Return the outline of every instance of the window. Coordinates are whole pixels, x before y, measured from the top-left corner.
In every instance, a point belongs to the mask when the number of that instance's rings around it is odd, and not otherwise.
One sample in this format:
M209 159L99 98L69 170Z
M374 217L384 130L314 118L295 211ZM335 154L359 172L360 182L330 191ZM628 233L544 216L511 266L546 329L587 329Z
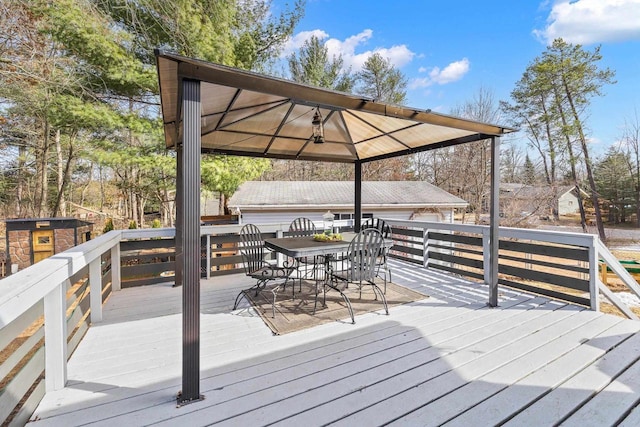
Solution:
M349 220L354 218L354 214L352 213L335 213L334 215L334 219L337 220ZM374 215L371 213L362 213L362 218L366 219L373 218Z

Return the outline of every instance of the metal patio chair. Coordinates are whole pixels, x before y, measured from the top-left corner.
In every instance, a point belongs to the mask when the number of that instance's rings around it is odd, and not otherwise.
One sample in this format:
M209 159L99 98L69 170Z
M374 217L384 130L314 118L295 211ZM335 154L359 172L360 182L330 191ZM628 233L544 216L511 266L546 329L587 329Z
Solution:
M380 297L387 315L389 314L388 308L385 296L381 289L375 284L377 258L384 246L384 239L381 233L377 229L371 228L361 230L350 244L347 251L337 266L339 268L330 272L329 278L324 287L323 304L326 305L326 288L329 287L340 292L348 308L353 323L355 323L353 311L350 300L337 286L338 282L357 285L360 293L360 298L362 298L362 288L366 286L371 286L376 300Z
M315 225L309 218L299 217L292 221L289 227L289 237L299 237L312 236L317 233ZM299 264L297 269L300 276L300 289L302 284L302 280L309 277L309 272L315 279L317 272L317 267L318 263L322 263L323 261L317 257L303 257L296 260ZM302 274L300 267L304 267L305 274ZM308 266L311 266L311 272L308 271Z
M388 281L391 282L391 270L387 263L389 248L383 245L376 261L376 276L382 278L384 281L384 292L386 295L387 277L388 274ZM377 218L370 218L362 225L361 229L366 229L370 228L377 229L382 235L385 240L391 238L391 228L384 220ZM380 270L383 270L383 274L380 276Z
M254 292L256 297L260 291L266 288L269 282L278 282L270 289L273 295L272 306L272 314L275 319L275 306L278 291L286 285L294 268L285 262L284 266L280 267L274 264L270 263L265 259L267 250L264 245L264 240L258 227L252 224L247 224L241 229L239 247L244 263L245 274L250 277L256 280L256 284L250 288L241 291L236 298L233 310L236 309L243 296L247 297L250 292Z

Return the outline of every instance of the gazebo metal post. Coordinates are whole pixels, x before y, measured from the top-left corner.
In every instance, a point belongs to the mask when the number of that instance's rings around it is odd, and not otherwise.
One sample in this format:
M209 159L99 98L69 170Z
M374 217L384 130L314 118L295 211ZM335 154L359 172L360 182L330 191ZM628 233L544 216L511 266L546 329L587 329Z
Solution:
M493 136L491 139L491 163L490 167L491 183L490 227L490 241L489 245L490 255L490 264L484 268L490 268L489 299L489 306L494 307L498 307L498 272L499 264L498 260L499 244L499 193L500 171L500 141L499 137Z
M361 194L362 184L362 166L361 162L355 162L355 166L354 175L355 175L354 184L354 231L359 232L361 227L362 209L362 198Z
M182 313L183 356L182 365L182 389L177 398L178 404L183 404L202 399L199 391L200 359L200 218L200 183L201 135L201 117L200 80L183 79L182 83L183 93L183 142L178 148L178 167L180 179L178 190L178 209L182 212L177 225L180 229L178 246L182 248L182 298L183 302Z
M182 162L183 156L182 145L178 144L176 147L176 195L175 200L176 208L175 235L174 239L175 243L175 260L174 283L174 287L178 287L182 285L183 273L183 243L182 236L183 200L183 173Z

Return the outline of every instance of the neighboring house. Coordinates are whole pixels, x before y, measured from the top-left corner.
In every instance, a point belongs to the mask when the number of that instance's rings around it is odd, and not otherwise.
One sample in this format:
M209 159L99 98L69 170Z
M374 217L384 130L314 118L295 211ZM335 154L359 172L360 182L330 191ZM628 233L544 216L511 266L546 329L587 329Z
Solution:
M93 223L88 222L74 218L30 218L26 219L11 219L5 220L6 226L6 253L8 258L5 263L12 265L12 269L23 269L53 255L67 250L91 239L91 234L93 230Z
M558 211L559 215L565 215L579 213L579 203L575 186L559 187L558 190ZM582 199L585 200L588 198L588 194L581 190L582 195Z
M515 183L500 183L500 199L501 211L508 215L525 215L534 214L544 216L552 215L554 208L557 209L559 215L566 215L579 213L579 206L578 202L577 191L574 186L562 186L557 189L558 198L556 206L553 197L552 189L548 186L532 186ZM583 199L588 196L586 192L582 192Z
M354 211L354 182L328 181L252 181L243 183L229 200L228 205L232 213L240 215L240 222L257 224L274 223L289 223L297 217L304 216L316 222L321 222L323 213L331 211L336 219L352 219ZM416 181L362 181L362 217L377 217L399 219L410 219L443 222L453 222L453 215L456 208L464 209L469 203L445 191L426 182Z

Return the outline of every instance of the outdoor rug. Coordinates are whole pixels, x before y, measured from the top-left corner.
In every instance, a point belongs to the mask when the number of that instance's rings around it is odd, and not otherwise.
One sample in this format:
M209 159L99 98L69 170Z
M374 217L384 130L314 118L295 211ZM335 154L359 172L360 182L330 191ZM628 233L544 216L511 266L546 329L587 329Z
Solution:
M322 294L319 295L318 305L315 315L313 313L315 297L315 282L303 280L301 292L296 280L295 298L292 299L291 285L287 284L286 289L279 291L276 303L276 314L274 319L272 315L272 302L273 295L269 289L264 290L256 296L252 291L247 294L248 299L253 307L274 334L280 335L334 321L351 322L347 306L340 294L332 288L328 290L326 296L326 308L322 304ZM361 299L356 285L352 285L347 289L342 290L349 299L353 308L354 316L369 312L380 311L384 316L384 307L380 299L374 301L374 294L371 286L363 287ZM387 300L390 315L394 314L391 307L427 298L427 296L391 282L388 282L385 296ZM379 287L384 290L384 285L380 282Z

